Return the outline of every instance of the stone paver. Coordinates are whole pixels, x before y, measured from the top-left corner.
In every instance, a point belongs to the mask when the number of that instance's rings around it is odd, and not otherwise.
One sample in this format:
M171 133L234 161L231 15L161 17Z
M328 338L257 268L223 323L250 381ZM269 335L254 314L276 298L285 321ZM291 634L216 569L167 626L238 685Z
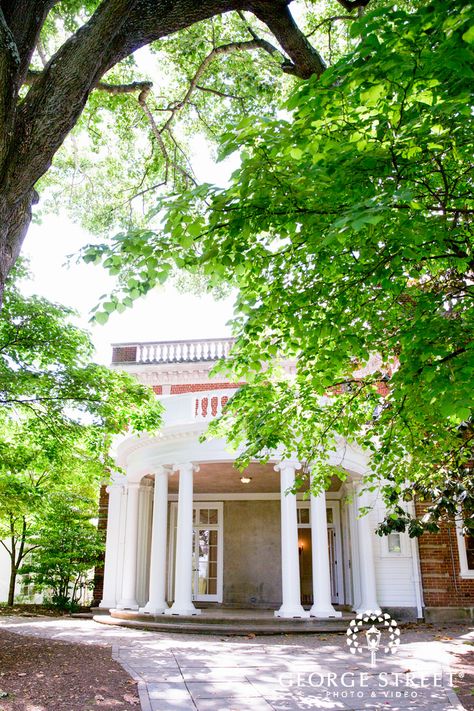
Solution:
M462 654L472 649L467 643L474 635L459 627L447 633L424 626L402 630L402 643L396 655L379 654L376 667L372 668L368 657L351 655L344 635L297 635L251 638L187 635L151 632L103 626L90 619L12 618L0 619L0 625L14 632L89 644L112 645L114 658L138 681L142 711L415 711L462 711L455 694L456 676L463 673Z

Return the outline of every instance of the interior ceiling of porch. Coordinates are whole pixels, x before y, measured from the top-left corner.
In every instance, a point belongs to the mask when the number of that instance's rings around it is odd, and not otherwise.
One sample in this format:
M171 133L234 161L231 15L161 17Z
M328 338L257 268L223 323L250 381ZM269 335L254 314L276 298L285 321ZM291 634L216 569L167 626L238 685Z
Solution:
M199 494L220 493L243 494L280 493L280 477L279 472L275 471L273 464L251 463L244 474L252 479L249 483L241 483L242 473L229 462L220 463L200 463L200 469L194 476L194 493ZM179 476L177 472L169 477L169 493L178 494ZM329 491L338 491L341 485L341 481L334 476ZM308 487L308 482L305 482L301 490L305 491Z

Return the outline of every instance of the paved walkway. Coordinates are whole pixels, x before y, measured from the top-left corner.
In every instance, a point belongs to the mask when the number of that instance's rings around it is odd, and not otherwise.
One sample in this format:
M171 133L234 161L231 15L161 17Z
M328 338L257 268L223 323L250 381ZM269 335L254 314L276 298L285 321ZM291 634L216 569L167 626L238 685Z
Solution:
M218 637L156 633L103 626L91 620L10 617L0 619L0 626L17 633L91 644L112 645L113 655L138 682L143 711L339 711L375 709L411 711L450 711L463 709L452 689L464 668L463 655L472 649L473 635L461 628L452 628L448 637L445 631L421 627L401 630L402 642L396 655L380 654L374 669L365 655L350 655L344 635L293 635L274 637Z

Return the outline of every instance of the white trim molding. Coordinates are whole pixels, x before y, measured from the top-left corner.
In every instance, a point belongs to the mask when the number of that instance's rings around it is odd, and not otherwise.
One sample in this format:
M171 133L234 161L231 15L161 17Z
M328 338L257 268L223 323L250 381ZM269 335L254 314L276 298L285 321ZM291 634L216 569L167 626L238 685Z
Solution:
M460 568L460 577L466 579L474 579L474 569L469 568L467 555L465 534L463 534L462 517L458 516L456 519L456 531L457 537Z

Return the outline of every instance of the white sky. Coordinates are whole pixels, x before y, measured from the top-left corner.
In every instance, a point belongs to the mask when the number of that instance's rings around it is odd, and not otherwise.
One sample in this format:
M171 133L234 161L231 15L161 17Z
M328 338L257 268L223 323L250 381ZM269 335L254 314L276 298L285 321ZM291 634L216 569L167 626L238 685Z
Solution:
M226 324L232 315L232 299L217 301L207 294L200 297L179 293L171 286L165 286L155 290L146 297L136 301L133 307L120 314L113 314L105 326L89 324L90 311L97 303L100 296L111 288L113 281L102 268L91 265L73 263L67 267L67 257L92 240L92 236L62 214L46 218L41 225L32 225L26 238L22 254L29 259L33 280L24 285L23 292L39 294L51 300L73 308L79 312L78 324L90 330L96 350L96 361L107 364L111 361L111 343L118 342L165 340L218 337L229 335L230 331ZM236 158L217 165L211 160L208 148L203 140L195 140L194 145L194 156L193 165L199 181L206 181L223 185L236 165Z

